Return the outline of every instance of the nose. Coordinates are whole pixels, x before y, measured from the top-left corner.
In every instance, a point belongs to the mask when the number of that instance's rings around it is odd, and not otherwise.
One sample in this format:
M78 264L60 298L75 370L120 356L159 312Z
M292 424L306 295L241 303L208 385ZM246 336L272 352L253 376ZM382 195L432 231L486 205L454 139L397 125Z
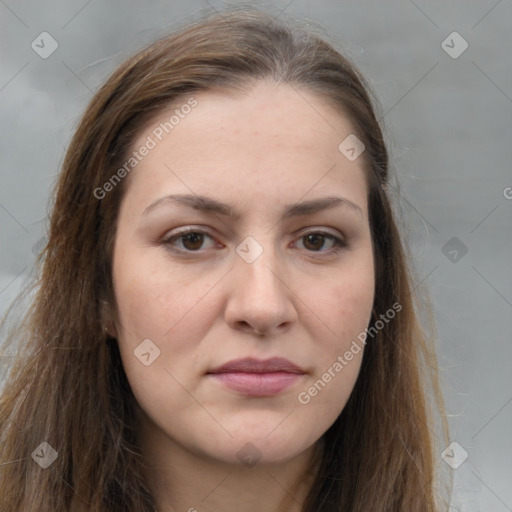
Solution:
M266 335L270 337L288 330L297 319L297 313L295 305L295 298L290 281L290 273L267 244L262 253L255 261L249 263L237 254L235 258L230 291L225 312L226 321L231 328L251 334L261 336Z

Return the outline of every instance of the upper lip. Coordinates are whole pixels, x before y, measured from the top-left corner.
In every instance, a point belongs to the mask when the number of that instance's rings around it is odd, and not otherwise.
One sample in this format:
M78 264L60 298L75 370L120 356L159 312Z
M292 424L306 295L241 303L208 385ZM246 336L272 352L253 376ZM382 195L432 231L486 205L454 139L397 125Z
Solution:
M248 358L233 360L211 370L207 373L226 373L233 372L256 373L264 373L281 372L301 374L306 372L301 368L287 359L279 357L275 357L270 359L262 360L252 358Z

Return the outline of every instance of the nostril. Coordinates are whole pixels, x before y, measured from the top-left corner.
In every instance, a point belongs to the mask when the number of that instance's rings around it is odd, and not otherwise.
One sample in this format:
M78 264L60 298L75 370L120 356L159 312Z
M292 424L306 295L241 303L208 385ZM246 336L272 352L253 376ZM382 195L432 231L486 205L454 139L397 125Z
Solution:
M265 336L265 332L260 332L257 328L253 327L246 321L237 321L237 326L243 330L246 331L254 331L254 332L257 336L261 337Z

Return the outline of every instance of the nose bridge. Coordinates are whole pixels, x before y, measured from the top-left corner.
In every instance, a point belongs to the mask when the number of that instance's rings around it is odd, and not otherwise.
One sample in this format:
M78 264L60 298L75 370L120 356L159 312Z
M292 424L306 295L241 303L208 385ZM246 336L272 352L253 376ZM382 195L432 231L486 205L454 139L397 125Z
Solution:
M281 264L279 252L275 250L271 236L267 235L247 236L237 247L234 269L235 286L233 287L227 311L229 322L238 324L242 323L247 324L261 332L270 330L286 322L290 322L294 317L294 310L290 295L290 289L284 284L286 280L283 274L284 265Z
M280 291L282 284L278 278L279 268L282 268L278 260L279 256L273 244L272 236L268 235L261 235L252 236L248 236L237 246L236 250L238 257L235 265L242 279L242 286L250 287L252 294L256 299L256 294L273 294Z

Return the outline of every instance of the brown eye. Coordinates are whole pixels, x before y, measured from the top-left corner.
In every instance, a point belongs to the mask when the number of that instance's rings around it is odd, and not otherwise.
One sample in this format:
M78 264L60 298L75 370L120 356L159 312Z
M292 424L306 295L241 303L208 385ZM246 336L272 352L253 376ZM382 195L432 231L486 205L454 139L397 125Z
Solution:
M332 234L320 231L306 233L299 239L303 240L303 244L306 250L313 252L319 252L324 253L335 252L346 246L344 241ZM327 241L330 242L330 247L324 248Z
M309 234L304 237L305 243L306 248L313 250L320 250L323 246L325 242L326 237L324 235L318 234Z
M192 250L192 251L200 249L204 241L204 236L202 233L192 232L194 233L189 233L185 235L181 235L183 246L188 250Z
M162 243L167 250L180 253L197 252L204 248L205 241L209 239L213 241L212 237L205 232L197 229L187 229L172 235L163 240ZM210 247L214 245L211 243Z

